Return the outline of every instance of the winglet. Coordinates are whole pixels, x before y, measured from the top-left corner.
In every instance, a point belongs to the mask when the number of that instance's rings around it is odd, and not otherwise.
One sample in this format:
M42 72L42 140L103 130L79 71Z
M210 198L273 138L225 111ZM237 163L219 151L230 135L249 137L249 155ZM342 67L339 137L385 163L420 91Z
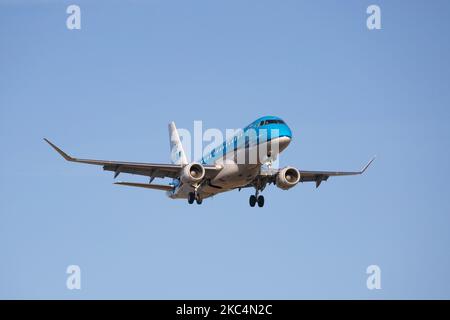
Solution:
M366 170L371 164L375 159L376 157L375 155L364 167L360 172L360 174L363 174Z
M69 161L74 161L74 158L71 157L47 139L45 138L43 139L54 149L66 160Z

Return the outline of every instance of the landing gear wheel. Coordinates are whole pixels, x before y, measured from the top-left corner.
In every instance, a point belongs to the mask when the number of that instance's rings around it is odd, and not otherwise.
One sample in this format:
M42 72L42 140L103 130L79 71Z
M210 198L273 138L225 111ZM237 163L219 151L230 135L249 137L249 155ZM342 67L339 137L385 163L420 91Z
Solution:
M195 200L195 194L191 192L191 193L188 194L188 202L189 204L193 204L193 203Z
M197 197L196 202L198 205L201 205L203 200L201 198Z
M255 195L251 195L249 199L249 203L251 207L254 207L257 201L257 199Z
M257 201L259 207L263 207L264 205L264 197L262 196L258 196Z

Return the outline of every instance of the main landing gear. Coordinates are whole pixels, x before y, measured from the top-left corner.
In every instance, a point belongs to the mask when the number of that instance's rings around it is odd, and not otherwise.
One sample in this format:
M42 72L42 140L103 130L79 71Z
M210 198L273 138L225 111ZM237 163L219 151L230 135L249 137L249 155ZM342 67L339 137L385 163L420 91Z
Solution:
M198 205L202 204L202 200L200 196L194 192L190 192L188 195L188 202L189 204L193 204L195 200Z
M260 195L258 197L257 193L256 195L251 195L249 199L249 203L251 207L255 207L256 203L258 204L258 207L263 207L264 205L264 196Z

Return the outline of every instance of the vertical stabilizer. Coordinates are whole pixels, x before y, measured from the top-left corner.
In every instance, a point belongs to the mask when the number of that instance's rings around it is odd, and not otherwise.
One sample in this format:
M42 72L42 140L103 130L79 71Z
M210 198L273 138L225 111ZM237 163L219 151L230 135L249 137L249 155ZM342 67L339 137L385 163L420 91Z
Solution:
M170 155L172 163L176 164L180 164L183 165L188 164L186 156L177 130L176 126L174 122L170 122L169 125L170 150Z

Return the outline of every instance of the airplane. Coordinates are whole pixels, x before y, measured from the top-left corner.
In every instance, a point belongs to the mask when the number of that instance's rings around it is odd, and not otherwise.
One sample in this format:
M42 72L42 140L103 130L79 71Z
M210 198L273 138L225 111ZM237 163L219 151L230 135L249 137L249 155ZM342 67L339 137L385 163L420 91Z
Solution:
M278 155L286 149L292 140L292 132L288 125L279 117L267 116L258 119L236 133L229 139L208 152L198 161L189 163L186 156L178 131L174 122L169 123L170 150L172 159L171 163L147 163L82 159L71 157L47 139L43 139L60 154L67 161L103 166L104 170L114 172L114 180L121 173L145 176L150 178L149 183L125 182L114 182L118 185L138 187L166 191L168 197L172 199L187 199L189 204L202 204L203 200L218 194L236 189L255 188L255 194L250 196L249 203L251 207L264 207L264 196L259 194L269 185L273 184L283 190L289 190L300 182L315 182L316 188L324 181L333 176L346 176L363 174L373 161L375 156L359 171L308 171L289 166L279 169L274 169L270 166L277 159ZM168 184L156 184L152 182L156 178L172 178L172 182ZM256 150L256 161L238 161L242 159L247 159Z

